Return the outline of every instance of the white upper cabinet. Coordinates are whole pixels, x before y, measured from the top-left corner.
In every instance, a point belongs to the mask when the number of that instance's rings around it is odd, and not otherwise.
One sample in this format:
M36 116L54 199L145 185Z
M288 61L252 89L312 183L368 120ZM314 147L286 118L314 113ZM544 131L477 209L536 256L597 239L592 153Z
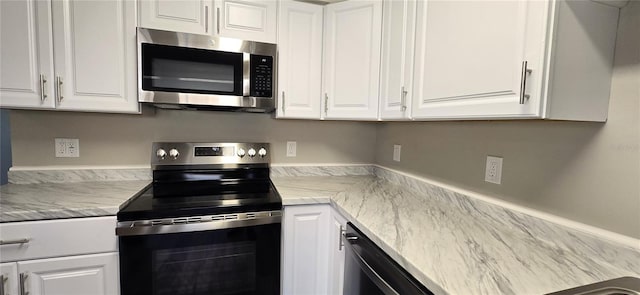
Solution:
M382 1L346 1L325 6L324 58L323 83L324 87L323 112L324 118L333 119L378 119L378 97L380 74L380 54L382 23Z
M216 33L223 37L225 37L269 43L276 43L277 25L277 0L215 0L216 12Z
M323 17L323 7L319 5L288 0L284 0L280 2L278 24L278 107L276 114L278 118L306 118L319 119L322 93L321 86L322 77L321 73Z
M412 111L413 119L490 119L535 118L567 120L606 121L618 13L618 9L589 1L418 1L417 28Z
M416 1L410 0L385 0L383 11L383 28L380 92L380 119L410 119L410 105L413 91L412 86L415 41L416 13Z
M55 84L58 109L109 112L139 112L136 90L136 11L134 2L125 0L104 1L61 0L53 2L54 48L55 77L51 83Z
M126 0L101 1L66 0L45 1L2 1L1 33L2 43L1 58L0 103L2 107L71 110L80 111L139 113L136 91L136 49L135 45L136 15L135 2Z
M31 108L55 108L55 102L53 92L53 65L51 31L51 3L47 1L25 0L21 1L0 1L0 43L2 47L0 51L0 107Z
M196 0L192 1L176 0L139 0L139 15L140 27L162 30L172 31L196 34L212 34L214 16L213 15L213 0Z
M412 113L414 118L446 118L451 119L481 117L534 117L538 112L539 96L544 53L544 23L547 5L545 1L418 1L416 58ZM523 64L526 60L528 69L534 70L531 74L523 73ZM523 104L519 103L521 96L525 93L531 97ZM521 90L521 82L526 78L527 86Z

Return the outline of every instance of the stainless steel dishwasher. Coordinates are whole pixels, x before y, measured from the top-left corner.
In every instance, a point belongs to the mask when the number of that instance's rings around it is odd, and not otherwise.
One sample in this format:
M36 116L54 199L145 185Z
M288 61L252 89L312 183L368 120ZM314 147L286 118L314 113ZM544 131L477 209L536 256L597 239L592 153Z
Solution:
M344 286L344 295L376 295L380 294L387 295L423 295L428 294L432 295L433 293L420 283L382 250L369 239L351 223L348 223L346 231L343 237L346 251Z

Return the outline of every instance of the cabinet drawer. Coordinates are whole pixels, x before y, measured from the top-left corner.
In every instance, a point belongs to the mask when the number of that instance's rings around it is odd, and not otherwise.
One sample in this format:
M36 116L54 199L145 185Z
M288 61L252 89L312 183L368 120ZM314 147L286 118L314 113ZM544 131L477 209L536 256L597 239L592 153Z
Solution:
M0 224L0 238L5 244L0 245L0 262L25 260L52 257L117 251L117 238L115 234L116 220L115 215L105 217L79 218L40 221L18 222ZM30 239L26 244L6 244L9 241L21 240L22 239Z

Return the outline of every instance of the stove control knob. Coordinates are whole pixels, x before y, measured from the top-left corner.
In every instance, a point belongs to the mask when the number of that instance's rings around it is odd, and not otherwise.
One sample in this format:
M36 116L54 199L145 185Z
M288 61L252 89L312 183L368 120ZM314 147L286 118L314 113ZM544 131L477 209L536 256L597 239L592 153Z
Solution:
M256 153L255 149L251 148L248 151L248 155L253 158L254 156L255 158Z
M174 158L174 160L178 158L179 154L178 150L174 148L169 151L169 155L173 160Z
M163 149L161 148L157 150L156 153L157 158L161 160L164 160L167 155L167 152Z
M261 157L265 157L267 154L267 150L264 148L260 148L258 152L258 155Z
M243 158L244 157L246 153L244 149L240 148L237 152L237 155L241 158Z

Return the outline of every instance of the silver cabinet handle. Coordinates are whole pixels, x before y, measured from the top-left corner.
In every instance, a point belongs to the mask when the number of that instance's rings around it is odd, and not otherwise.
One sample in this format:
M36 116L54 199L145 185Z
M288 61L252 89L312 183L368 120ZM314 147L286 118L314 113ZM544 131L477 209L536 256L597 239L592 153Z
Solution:
M216 18L217 30L217 34L220 34L220 9L219 6L216 10Z
M207 6L209 5L205 6L205 32L208 33L209 19L209 6Z
M24 273L20 273L19 278L19 294L22 295L29 295L29 293L26 289L26 283L28 276L28 274Z
M30 239L31 238L22 238L24 239L6 240L0 240L0 246L5 245L20 244L20 245L29 243Z
M407 108L406 103L406 96L408 92L406 91L404 86L402 86L401 89L401 111L404 112L405 112Z
M347 238L346 237L346 231L342 225L340 225L339 239L339 245L338 250L341 252L344 246L343 237Z
M62 102L62 101L64 98L62 91L63 90L62 87L63 82L62 77L58 76L57 75L56 80L57 94L58 98L58 102Z
M0 295L5 295L5 287L7 279L4 275L0 275Z
M41 96L41 102L45 102L43 101L47 98L46 89L46 84L47 80L45 75L41 73L40 78Z
M531 74L532 70L527 68L527 61L523 61L522 66L521 78L520 93L520 98L519 102L520 104L524 104L526 99L528 100L530 97L530 95L525 93L526 89L526 85L527 75Z
M324 98L325 102L324 107L325 116L327 115L328 111L328 95L329 94L325 93L325 98L324 96L325 100Z
M285 113L285 91L282 91L282 105L281 109L284 116Z

